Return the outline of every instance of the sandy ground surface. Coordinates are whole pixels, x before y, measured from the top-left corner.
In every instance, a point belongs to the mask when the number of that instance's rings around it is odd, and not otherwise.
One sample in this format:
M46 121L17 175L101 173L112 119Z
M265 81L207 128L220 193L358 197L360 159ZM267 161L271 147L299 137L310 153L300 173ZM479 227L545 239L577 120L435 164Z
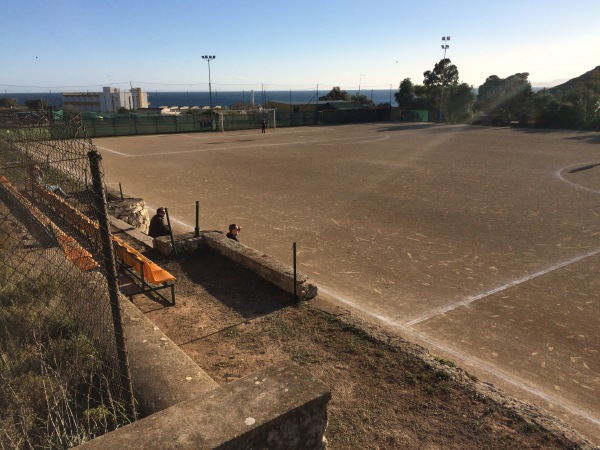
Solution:
M107 183L113 187L120 181L126 194L144 198L150 207L167 206L172 220L193 229L196 199L201 202L200 228L224 230L231 221L243 224L242 241L285 262L291 262L291 242L299 243L299 267L338 303L380 323L384 327L453 360L473 374L554 413L599 443L600 439L600 302L596 288L600 249L597 205L600 183L597 151L600 140L599 133L584 133L401 124L372 124L364 125L269 130L265 135L252 131L220 133L94 139L102 154Z

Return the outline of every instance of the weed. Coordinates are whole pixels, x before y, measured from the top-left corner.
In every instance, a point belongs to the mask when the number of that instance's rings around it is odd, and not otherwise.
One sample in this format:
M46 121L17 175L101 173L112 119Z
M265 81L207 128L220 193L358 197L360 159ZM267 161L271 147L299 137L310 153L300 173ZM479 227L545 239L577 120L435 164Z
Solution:
M240 333L238 329L235 327L229 327L231 328L227 328L223 333L223 336L229 338L237 337Z
M440 357L434 357L435 360L443 365L444 365L448 367L455 368L456 366L456 365L453 361Z
M471 374L467 372L466 374L468 378L472 380L474 382L478 382L478 377L475 375Z
M439 380L446 381L450 379L450 375L446 372L442 370L438 370L435 372L435 376L437 380Z

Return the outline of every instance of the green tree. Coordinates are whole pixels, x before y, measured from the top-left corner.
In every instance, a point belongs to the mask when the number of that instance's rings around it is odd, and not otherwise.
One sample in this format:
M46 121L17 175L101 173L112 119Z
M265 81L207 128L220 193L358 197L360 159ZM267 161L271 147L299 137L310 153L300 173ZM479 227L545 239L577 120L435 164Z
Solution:
M355 94L350 97L351 100L358 103L365 104L371 104L374 102L373 101L363 94Z
M18 107L18 100L15 98L0 98L0 107L10 108L14 108Z
M403 117L408 117L413 110L427 110L431 114L434 110L439 111L442 106L442 94L443 98L444 120L454 123L461 123L468 122L472 116L472 107L476 100L472 86L465 83L459 84L459 72L457 67L451 63L450 59L445 58L435 64L433 70L424 71L423 85L414 85L409 78L403 79L395 96L401 110Z
M423 84L426 86L444 86L457 85L459 81L459 75L457 67L453 64L452 65L450 59L446 58L441 60L434 65L434 69L430 71L430 70L424 72L424 79Z
M508 120L517 120L522 118L531 106L532 94L531 84L528 80L528 73L518 73L505 79L502 79L495 75L488 77L484 83L479 88L475 109L486 114L501 115L500 113L504 113Z
M461 83L461 84L449 86L446 90L444 104L444 121L452 123L467 123L471 121L473 114L473 106L476 101L476 96L473 91L473 87L465 83Z
M25 106L32 110L44 110L49 109L49 105L47 101L43 99L31 99L25 101Z
M400 84L399 89L394 95L395 99L399 106L403 118L407 117L408 114L412 108L413 102L416 96L414 86L410 78L404 78Z
M327 101L328 100L344 100L348 101L350 100L350 96L347 91L343 90L338 86L334 86L331 90L327 95L319 97L319 100Z

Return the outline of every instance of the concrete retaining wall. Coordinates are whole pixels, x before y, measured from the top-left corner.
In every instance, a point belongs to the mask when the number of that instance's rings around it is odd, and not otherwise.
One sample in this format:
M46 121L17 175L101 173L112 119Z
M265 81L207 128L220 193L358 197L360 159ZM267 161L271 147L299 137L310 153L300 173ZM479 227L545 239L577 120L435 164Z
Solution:
M142 419L77 447L86 450L121 448L134 449L218 449L229 450L247 448L290 449L322 449L326 448L327 405L331 397L330 389L304 369L289 361L280 363L220 387L200 367L169 339L131 302L122 298L122 306L132 382ZM246 266L251 266L289 289L294 280L290 269L265 255L231 240L219 233L214 232L195 237L193 233L177 236L177 252L192 251L208 246ZM112 226L134 237L141 232L123 221L111 218ZM172 250L170 236L153 240L154 246L170 254ZM268 268L257 269L259 260ZM306 283L306 276L298 276L302 283ZM302 292L311 290L305 287Z
M175 236L175 246L178 254L197 250L206 247L210 248L255 273L267 281L277 286L285 292L294 293L294 275L293 268L259 251L226 237L223 233L214 231L200 232L200 237L196 237L191 233ZM296 293L299 299L308 300L317 296L317 287L307 281L309 277L297 271L296 278ZM154 239L154 248L166 255L172 255L173 251L170 237L166 236Z
M145 418L77 447L85 450L126 448L131 449L228 449L253 448L286 449L324 449L327 423L327 405L331 397L329 389L306 370L289 361L280 363L220 387L202 369L171 341L142 313L128 300L122 299L124 326L127 337L131 376L140 411Z
M331 397L329 389L304 369L290 362L282 362L249 376L239 379L219 388L186 401L77 447L83 450L126 449L220 449L224 450L245 449L284 449L289 450L322 449L326 447L324 435L327 424L327 404Z

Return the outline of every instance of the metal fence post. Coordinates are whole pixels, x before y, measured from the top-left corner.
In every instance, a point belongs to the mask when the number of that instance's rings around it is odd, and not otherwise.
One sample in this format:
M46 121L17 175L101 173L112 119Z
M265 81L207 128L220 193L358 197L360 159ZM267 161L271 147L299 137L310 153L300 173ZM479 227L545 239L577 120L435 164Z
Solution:
M105 269L115 336L121 383L121 387L129 392L122 392L122 398L126 401L128 412L132 417L136 417L136 410L126 348L121 311L119 303L118 277L112 245L106 195L103 180L103 176L100 166L101 156L95 148L88 153L92 178L95 205L98 218L103 260L103 265Z
M293 262L294 282L294 296L295 300L298 300L297 291L297 246L295 241L293 244Z
M174 239L173 232L168 211L168 208L165 208L165 212L167 220L167 224L169 229L171 243L174 256L177 256L177 252L176 245Z
M199 201L197 201L195 202L196 206L196 211L195 230L195 237L199 237L200 236L199 219Z

